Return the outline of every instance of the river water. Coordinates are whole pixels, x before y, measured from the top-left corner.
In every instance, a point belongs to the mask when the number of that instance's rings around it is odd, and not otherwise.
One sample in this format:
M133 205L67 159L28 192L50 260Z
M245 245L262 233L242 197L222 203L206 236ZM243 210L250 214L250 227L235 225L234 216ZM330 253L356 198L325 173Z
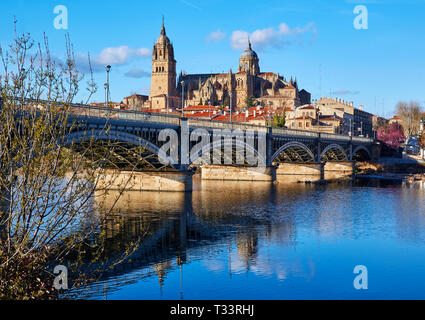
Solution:
M142 233L143 239L130 261L98 281L78 291L79 298L102 299L425 299L425 184L363 183L332 184L324 185L282 184L206 181L195 180L194 191L190 193L150 192L125 192L113 212L125 222L115 227L113 222L108 227L110 241L122 241ZM357 264L367 267L367 289L357 290L353 284L356 275L352 272Z

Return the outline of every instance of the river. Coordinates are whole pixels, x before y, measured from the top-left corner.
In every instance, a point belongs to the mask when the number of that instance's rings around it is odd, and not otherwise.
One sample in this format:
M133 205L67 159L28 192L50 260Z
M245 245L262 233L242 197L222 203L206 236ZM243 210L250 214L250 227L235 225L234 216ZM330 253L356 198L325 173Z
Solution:
M163 192L124 192L113 213L126 222L115 228L112 223L108 230L111 241L121 241L143 230L143 241L130 261L107 276L80 290L71 292L81 298L98 299L425 299L425 184L363 182L325 185L280 184L237 182L203 181L195 179L193 193ZM353 271L358 264L367 267L367 289L357 290L352 283L357 275Z

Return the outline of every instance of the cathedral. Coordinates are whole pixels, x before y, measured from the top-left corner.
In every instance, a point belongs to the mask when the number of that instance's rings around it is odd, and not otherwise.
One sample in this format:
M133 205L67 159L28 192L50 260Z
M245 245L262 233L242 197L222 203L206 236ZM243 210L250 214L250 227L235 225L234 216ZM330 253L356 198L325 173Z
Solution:
M247 98L256 101L256 104L278 108L282 108L310 104L311 94L305 90L299 90L296 78L288 81L281 75L271 72L261 72L258 56L252 47L250 42L247 38L247 47L241 55L237 72L232 72L231 68L228 73L196 74L186 74L181 72L177 82L176 67L173 46L166 34L163 21L160 35L153 47L152 60L151 88L149 98L150 108L157 109L169 108L174 109L181 107L182 92L184 94L184 107L198 105L217 105L232 106L232 110L237 111L245 110L247 106Z

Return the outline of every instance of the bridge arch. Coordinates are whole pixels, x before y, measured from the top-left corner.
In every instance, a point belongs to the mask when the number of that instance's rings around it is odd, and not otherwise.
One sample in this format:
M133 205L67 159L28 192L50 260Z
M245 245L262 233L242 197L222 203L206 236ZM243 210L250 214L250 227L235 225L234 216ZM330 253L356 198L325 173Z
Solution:
M349 159L346 152L340 145L336 144L330 144L322 151L319 158L320 160L333 161L348 161Z
M160 163L159 156L160 152L160 148L156 145L149 141L141 137L126 132L115 130L110 130L106 132L105 129L93 129L95 130L80 131L76 131L66 136L64 140L64 145L67 146L71 145L72 143L77 144L89 141L92 139L95 141L116 141L123 142L136 147L141 147L147 150L147 153L143 156L140 156L145 158L143 160L149 159L150 160L154 160L155 163ZM177 170L179 170L178 164L170 164L170 166ZM147 161L150 163L153 161ZM167 167L164 164L163 167Z
M372 158L371 152L364 146L360 145L356 147L353 152L353 160L362 161L371 160Z
M203 153L194 160L192 154L190 157L190 165L214 164L233 164L238 158L246 164L256 166L266 166L266 150L264 150L264 155L259 152L251 145L241 141L238 139L222 139L224 140L213 141L202 146L199 150L194 152ZM230 148L232 150L231 154L227 154L225 150ZM257 159L255 163L250 163L253 159ZM217 158L217 152L218 150L220 159ZM227 160L227 163L222 162Z
M281 159L285 162L315 162L315 157L313 153L307 146L300 142L293 141L287 143L282 146L274 153L272 157L271 162L273 162L277 159Z

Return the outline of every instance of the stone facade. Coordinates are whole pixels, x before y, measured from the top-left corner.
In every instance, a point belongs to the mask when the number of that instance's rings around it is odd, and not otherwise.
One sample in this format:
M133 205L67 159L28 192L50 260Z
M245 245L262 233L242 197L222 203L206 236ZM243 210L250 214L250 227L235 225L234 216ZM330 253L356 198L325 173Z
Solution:
M332 108L338 110L344 111L344 128L343 132L346 134L352 132L356 136L360 135L370 137L374 137L373 128L373 115L363 110L363 105L358 108L353 107L353 102L347 102L337 98L332 98L322 97L316 104Z
M231 68L228 73L210 74L180 74L178 84L178 92L181 92L181 82L184 81L185 91L185 106L205 104L232 106L232 110L245 110L247 106L246 101L248 97L253 97L257 102L264 106L272 106L278 108L284 108L290 106L298 106L303 104L310 103L310 94L304 90L299 91L297 81L292 79L288 82L281 75L271 72L260 72L259 59L255 51L253 51L249 39L247 47L242 54L239 60L238 72L233 73Z
M181 104L181 96L183 91L185 106L205 104L232 106L232 110L244 110L247 106L246 99L252 96L256 102L266 106L282 107L295 106L310 103L310 94L304 90L299 91L296 79L288 81L281 75L271 72L260 72L259 59L255 51L253 51L249 40L239 60L238 72L234 73L230 69L228 73L206 74L180 74L176 88L176 62L174 55L173 46L166 34L165 28L163 23L160 35L153 47L151 89L149 97L149 101L151 109L161 109L166 108L168 102L168 108L178 108Z
M149 100L149 97L145 95L133 94L133 95L126 97L123 100L124 104L126 104L130 110L141 110L146 102L147 101Z
M177 107L180 100L176 95L176 61L174 58L174 51L173 46L166 34L165 28L163 23L159 37L153 47L152 58L151 88L149 98L152 109L159 109Z

